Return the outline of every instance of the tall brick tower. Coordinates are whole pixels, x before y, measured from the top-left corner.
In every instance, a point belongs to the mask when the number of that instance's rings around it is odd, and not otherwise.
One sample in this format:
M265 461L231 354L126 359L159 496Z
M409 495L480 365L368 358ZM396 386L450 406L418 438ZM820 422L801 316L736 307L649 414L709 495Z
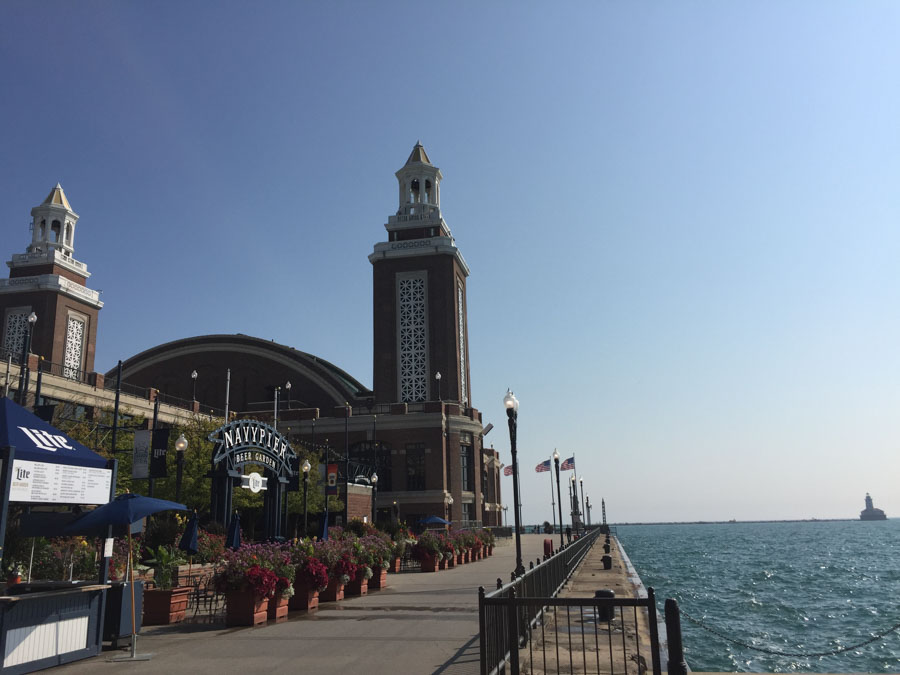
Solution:
M11 353L16 360L20 357L25 336L28 315L33 311L37 317L33 331L31 351L49 362L61 366L63 376L77 379L83 371L93 371L98 314L103 304L99 299L99 293L86 287L88 276L87 266L73 258L75 227L79 217L72 209L61 186L57 184L43 202L32 209L31 240L24 254L14 254L7 264L11 270L9 280L0 280L0 352L4 358Z
M373 265L374 323L374 368L373 387L377 403L436 401L457 401L464 407L470 406L470 382L467 356L466 283L469 269L441 215L440 202L441 171L431 163L422 144L417 142L405 165L396 174L399 184L399 209L385 224L389 241L377 243L369 259Z

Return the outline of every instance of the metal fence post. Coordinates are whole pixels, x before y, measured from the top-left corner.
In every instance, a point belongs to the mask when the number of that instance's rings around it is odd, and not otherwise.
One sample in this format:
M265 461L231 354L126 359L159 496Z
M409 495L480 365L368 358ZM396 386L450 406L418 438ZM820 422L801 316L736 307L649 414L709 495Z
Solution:
M671 598L665 600L665 620L668 643L668 656L667 671L669 675L687 675L688 669L684 658L679 608L676 600Z
M655 593L653 587L647 588L648 614L648 620L650 632L652 667L654 675L661 674L661 663L659 647L659 639L657 621L657 613L655 601Z
M480 661L481 675L487 675L487 639L484 601L485 595L485 589L481 585L478 590L479 621L480 641Z
M507 599L508 615L508 632L507 639L509 644L510 664L510 671L511 675L519 675L519 628L518 613L516 603L516 588L511 586L509 595Z

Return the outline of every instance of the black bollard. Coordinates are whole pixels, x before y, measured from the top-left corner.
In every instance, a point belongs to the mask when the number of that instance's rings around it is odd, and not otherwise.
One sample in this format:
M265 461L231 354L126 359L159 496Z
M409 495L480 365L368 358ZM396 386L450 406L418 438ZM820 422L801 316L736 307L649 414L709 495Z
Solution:
M610 605L598 605L596 608L598 622L604 621L609 622L614 618L615 610L614 606ZM594 598L606 598L610 599L615 598L615 592L610 589L601 589L595 591Z
M676 599L666 599L664 610L667 636L668 656L667 670L669 675L687 675L688 669L684 656L681 629L680 614Z
M611 549L610 544L606 543L603 547L604 549L604 553L609 554Z
M601 558L604 570L611 570L612 566L612 560L610 555L605 555Z

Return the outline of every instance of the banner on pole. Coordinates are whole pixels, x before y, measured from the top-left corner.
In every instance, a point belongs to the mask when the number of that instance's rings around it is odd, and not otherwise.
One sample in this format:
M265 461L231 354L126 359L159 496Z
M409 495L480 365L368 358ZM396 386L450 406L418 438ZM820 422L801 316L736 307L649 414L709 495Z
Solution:
M150 461L150 478L164 478L168 477L166 462L167 453L170 429L157 429L152 431L152 449Z
M132 479L145 479L149 477L149 467L151 431L147 430L139 430L134 433L133 463L132 470Z

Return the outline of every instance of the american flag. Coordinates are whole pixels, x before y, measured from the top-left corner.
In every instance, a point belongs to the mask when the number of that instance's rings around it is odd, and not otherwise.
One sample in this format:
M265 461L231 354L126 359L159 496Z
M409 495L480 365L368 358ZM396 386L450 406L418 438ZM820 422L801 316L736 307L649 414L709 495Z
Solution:
M550 471L550 461L549 459L537 465L535 470L537 473Z
M568 459L564 461L562 465L560 466L560 470L574 470L575 466L575 462L574 455Z
M513 469L512 465L508 465L504 467L503 472L504 476L508 476L512 475Z

